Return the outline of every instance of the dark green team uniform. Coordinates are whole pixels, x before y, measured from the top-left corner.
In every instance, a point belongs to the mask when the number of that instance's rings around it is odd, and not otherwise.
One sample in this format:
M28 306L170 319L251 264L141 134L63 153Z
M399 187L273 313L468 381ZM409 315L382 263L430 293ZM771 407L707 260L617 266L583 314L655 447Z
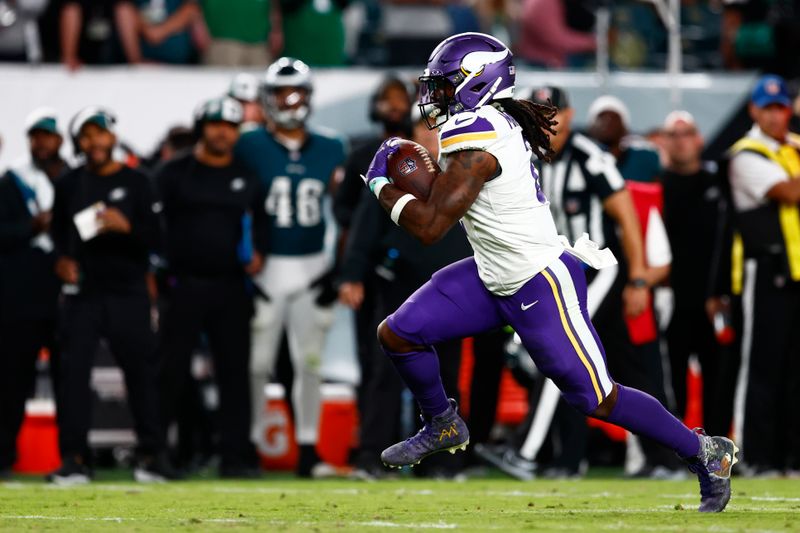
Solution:
M658 153L652 144L642 139L634 138L629 138L623 141L623 154L618 158L617 166L624 179L641 182L651 183L660 181L660 177L662 170Z
M260 178L267 192L265 207L270 225L268 254L297 256L317 253L323 250L326 225L323 209L323 201L328 193L331 177L335 169L343 165L345 157L345 142L336 136L315 131L310 131L307 139L297 152L291 151L281 144L263 127L243 134L236 147L236 156Z

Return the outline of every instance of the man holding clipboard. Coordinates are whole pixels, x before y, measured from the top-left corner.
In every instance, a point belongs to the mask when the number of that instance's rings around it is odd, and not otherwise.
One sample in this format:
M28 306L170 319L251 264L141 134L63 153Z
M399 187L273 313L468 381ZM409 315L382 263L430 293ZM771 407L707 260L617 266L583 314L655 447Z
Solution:
M115 117L107 110L93 107L82 110L70 123L70 134L87 161L57 182L51 231L56 255L56 273L64 284L64 301L61 327L63 346L60 370L59 441L63 464L62 468L48 476L49 481L65 485L88 483L92 477L87 439L91 416L92 395L90 389L91 369L100 338L105 338L123 372L138 439L139 453L134 475L138 481L160 481L174 476L164 457L164 444L160 438L156 393L156 339L151 322L151 305L145 280L149 265L149 254L160 247L160 224L154 197L147 177L113 159L112 152L116 144Z

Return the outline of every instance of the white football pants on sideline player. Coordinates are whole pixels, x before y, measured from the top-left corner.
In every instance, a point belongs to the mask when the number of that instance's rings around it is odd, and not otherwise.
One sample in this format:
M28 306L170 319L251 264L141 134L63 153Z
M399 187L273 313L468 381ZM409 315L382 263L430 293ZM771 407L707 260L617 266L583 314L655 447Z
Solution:
M291 360L294 372L292 399L295 414L296 438L298 444L317 444L321 404L321 378L322 354L326 336L333 322L333 306L321 307L314 302L322 289L309 286L331 267L330 256L325 253L303 256L267 256L263 270L254 280L270 299L255 298L255 315L252 322L252 346L250 366L254 432L258 427L257 421L265 409L264 385L273 378L282 334L286 328Z

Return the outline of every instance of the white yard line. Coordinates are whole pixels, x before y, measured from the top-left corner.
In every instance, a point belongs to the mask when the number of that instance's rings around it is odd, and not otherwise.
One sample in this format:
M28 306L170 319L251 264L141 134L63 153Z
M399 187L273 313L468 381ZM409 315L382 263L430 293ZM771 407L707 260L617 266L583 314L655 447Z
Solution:
M788 502L800 502L800 497L784 497L762 496L755 496L749 497L745 496L741 496L741 498L746 499L750 499L756 501L765 501Z
M12 519L13 520L42 520L65 521L103 521L116 522L120 523L124 521L134 521L139 519L134 518L114 517L81 517L59 516L35 515L0 515L0 520Z
M638 531L698 531L703 532L726 533L784 533L784 530L767 530L759 528L754 529L737 527L733 528L717 525L710 526L699 523L695 525L684 524L662 525L657 525L651 526L639 524L633 525L629 525L623 522L616 522L608 524L594 525L592 527L600 530L621 531L619 530ZM567 523L547 524L548 529L552 530L569 531L586 531L586 525L572 525Z
M123 517L85 517L63 516L35 515L0 515L0 520L41 520L64 521L85 521L118 522L118 523L127 522L159 520L162 519L157 517L149 518ZM248 523L254 520L237 518L193 518L176 518L171 520L178 522L183 522L195 520L199 523Z
M387 528L398 528L421 529L456 529L459 525L439 522L440 523L413 523L407 524L385 521L374 520L367 522L351 522L349 525L366 527Z

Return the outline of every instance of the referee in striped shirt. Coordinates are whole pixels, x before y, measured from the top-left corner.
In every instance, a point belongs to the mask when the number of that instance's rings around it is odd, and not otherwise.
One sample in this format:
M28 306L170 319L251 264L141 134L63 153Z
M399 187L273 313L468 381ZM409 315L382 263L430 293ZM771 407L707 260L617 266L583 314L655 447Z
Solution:
M619 265L598 271L588 270L588 312L605 348L610 372L623 383L646 390L650 389L641 361L637 361L624 319L625 314L637 317L649 304L649 287L656 281L645 266L643 244L638 220L631 197L617 168L615 158L581 133L572 131L571 124L574 112L563 89L556 87L543 87L532 92L528 100L558 107L556 134L550 139L554 153L551 163L535 162L558 231L574 242L585 232L601 247L609 247L619 259ZM553 423L561 444L560 451L552 465L538 474L553 478L575 477L583 474L587 434L585 417L559 400L557 387L548 379L543 386L530 421L531 425L517 450L483 448L482 456L509 474L523 480L531 477L526 463L533 463Z

